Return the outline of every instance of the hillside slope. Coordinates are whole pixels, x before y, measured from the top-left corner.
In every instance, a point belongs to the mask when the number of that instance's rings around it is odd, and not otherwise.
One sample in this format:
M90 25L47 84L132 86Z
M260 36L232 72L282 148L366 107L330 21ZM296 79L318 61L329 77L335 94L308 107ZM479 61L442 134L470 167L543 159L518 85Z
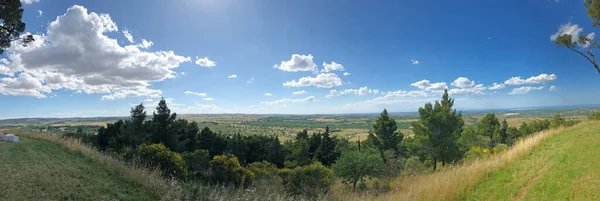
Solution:
M0 187L0 200L155 200L152 194L144 191L141 186L122 177L111 173L103 169L93 160L85 157L80 153L70 151L57 143L25 137L21 137L18 143L0 142Z
M600 162L598 153L600 153L600 122L590 122L582 126L578 126L547 138L529 154L510 165L493 172L481 182L472 187L467 193L460 197L460 200L600 200Z

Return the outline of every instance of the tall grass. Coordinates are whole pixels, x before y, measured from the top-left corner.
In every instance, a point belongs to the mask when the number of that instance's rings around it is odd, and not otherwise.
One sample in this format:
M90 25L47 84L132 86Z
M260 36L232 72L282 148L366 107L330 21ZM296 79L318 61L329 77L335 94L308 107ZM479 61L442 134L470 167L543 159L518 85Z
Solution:
M24 136L53 142L59 144L64 147L73 152L80 153L87 158L91 159L97 163L101 168L130 180L139 184L148 192L153 194L162 200L178 200L182 195L181 185L175 179L167 179L161 176L161 172L156 169L149 169L134 163L126 163L118 157L99 152L94 148L80 142L80 140L72 138L65 138L53 133L42 133L30 131L10 130L7 133L13 133L19 136Z

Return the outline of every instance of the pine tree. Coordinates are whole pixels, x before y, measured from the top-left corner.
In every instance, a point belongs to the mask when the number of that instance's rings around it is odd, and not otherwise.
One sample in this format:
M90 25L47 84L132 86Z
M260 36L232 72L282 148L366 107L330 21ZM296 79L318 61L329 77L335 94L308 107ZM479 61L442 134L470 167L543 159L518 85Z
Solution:
M458 113L454 110L452 108L454 100L449 98L447 90L444 91L441 102L436 101L434 107L431 103L427 103L424 107L419 108L419 120L412 123L413 129L416 139L420 146L425 148L425 151L434 162L433 169L435 171L437 166L437 162L441 161L443 166L444 165L449 162L455 161L459 159L461 155L459 148L457 144L457 140L463 129L464 125L464 121L460 112Z
M385 108L381 115L377 119L373 126L374 132L375 137L379 140L380 145L379 146L380 150L386 150L391 149L396 151L398 150L398 146L402 139L403 135L397 132L397 125L395 120L391 117L389 115Z
M309 150L308 148L310 158L313 159L315 158L315 154L317 150L321 144L322 140L322 135L319 133L313 133L310 138L308 142L309 144Z
M322 135L322 137L321 144L317 150L315 155L316 157L323 165L328 166L334 163L336 159L340 156L338 155L340 154L335 151L336 143L336 139L329 136L330 131L328 126Z
M178 145L178 137L176 133L177 132L173 132L172 128L176 118L176 113L171 114L171 112L167 105L166 101L162 98L159 103L157 107L155 112L153 113L153 117L152 121L154 126L154 132L152 136L152 143L158 143L163 142L166 146L172 150L176 150Z
M508 138L507 134L508 126L506 119L505 118L502 122L501 128L499 132L500 137L501 139L501 143L503 144L507 144L507 136Z

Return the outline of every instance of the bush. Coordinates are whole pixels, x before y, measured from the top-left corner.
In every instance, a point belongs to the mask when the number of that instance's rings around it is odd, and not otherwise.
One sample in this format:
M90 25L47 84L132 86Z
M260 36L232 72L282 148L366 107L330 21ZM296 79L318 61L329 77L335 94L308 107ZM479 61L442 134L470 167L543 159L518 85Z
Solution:
M588 117L589 120L600 120L600 111L596 111L596 112L589 116Z
M356 190L356 186L359 182L363 183L367 177L368 178L379 176L384 170L384 163L382 159L377 150L372 151L366 150L361 151L352 151L344 153L342 155L333 166L334 171L336 175L342 179L345 183L349 183L353 186L353 190Z
M188 177L192 179L201 180L209 180L209 167L210 169L209 163L211 159L207 150L197 150L193 152L185 152L181 154L181 155L185 162L188 169Z
M404 167L403 172L406 175L415 175L420 174L426 171L428 169L427 168L424 163L420 161L418 157L414 156L407 160Z
M488 148L484 148L477 146L473 146L465 155L465 160L469 160L482 159L488 158L491 156L491 152Z
M333 183L333 172L331 169L324 166L319 162L317 162L307 166L298 167L291 171L289 177L289 181L286 187L287 191L295 196L299 195L303 195L314 199L319 197L323 195L328 192L330 188Z
M209 162L211 169L211 179L216 183L221 183L227 185L233 184L237 187L244 188L250 186L253 182L256 176L252 172L245 168L241 167L241 166L236 156L231 155L217 155Z
M186 177L188 173L186 165L184 160L178 153L170 151L165 145L161 143L162 144L143 144L141 145L133 151L133 157L140 161L140 162L152 167L157 167L162 170L165 176L168 176L182 178Z

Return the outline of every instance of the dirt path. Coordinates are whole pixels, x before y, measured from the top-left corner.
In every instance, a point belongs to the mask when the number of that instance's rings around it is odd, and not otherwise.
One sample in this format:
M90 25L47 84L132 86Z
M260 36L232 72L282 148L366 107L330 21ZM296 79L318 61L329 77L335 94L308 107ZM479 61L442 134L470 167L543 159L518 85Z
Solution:
M537 171L535 176L530 179L525 186L522 187L517 195L513 200L514 201L521 201L526 194L528 189L549 169L552 166L550 162L547 162L542 168Z

